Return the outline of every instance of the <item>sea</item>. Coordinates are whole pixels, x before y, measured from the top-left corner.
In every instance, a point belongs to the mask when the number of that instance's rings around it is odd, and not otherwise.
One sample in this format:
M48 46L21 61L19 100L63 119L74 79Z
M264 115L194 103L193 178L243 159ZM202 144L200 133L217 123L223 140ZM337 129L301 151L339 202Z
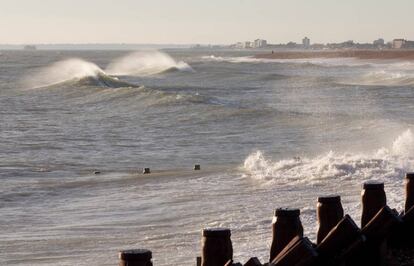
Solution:
M340 195L344 211L360 225L361 209L361 184L373 180L384 182L388 206L402 211L405 199L404 184L405 172L414 171L414 62L401 60L361 60L353 58L272 59L256 59L253 55L271 51L250 51L191 49L164 49L131 51L70 51L64 50L0 51L0 265L118 265L118 250L141 248L152 250L154 265L195 265L197 256L201 255L201 232L203 228L222 227L231 228L235 261L245 262L251 257L257 257L263 262L268 261L271 241L273 211L279 207L299 208L305 236L314 241L317 229L316 210L317 196ZM151 174L142 174L143 168L150 168ZM202 170L192 170L197 163Z

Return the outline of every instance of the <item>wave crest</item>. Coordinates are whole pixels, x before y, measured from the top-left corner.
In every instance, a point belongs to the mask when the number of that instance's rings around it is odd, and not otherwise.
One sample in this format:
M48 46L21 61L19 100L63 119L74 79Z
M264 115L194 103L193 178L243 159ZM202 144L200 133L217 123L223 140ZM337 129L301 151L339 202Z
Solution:
M354 78L348 78L339 82L342 84L356 85L369 86L414 86L414 63L410 62L398 62L372 61L369 65L370 71L358 76Z
M410 86L414 85L414 73L409 73L405 72L395 71L379 70L381 71L377 71L371 72L362 77L363 78L355 83L362 85L372 85L393 86Z
M95 64L78 58L73 58L64 60L54 63L49 66L42 68L35 73L31 74L24 78L22 83L23 87L36 88L48 87L62 83L75 82L80 85L111 87L122 87L126 86L137 87L128 83L120 81L114 76L119 75L132 75L143 76L156 74L168 71L186 71L193 72L194 70L186 63L181 61L177 62L167 54L156 51L145 52L136 52L115 60L109 64L105 71Z
M277 161L272 161L266 158L264 154L260 151L251 154L245 159L244 168L251 177L268 182L277 183L310 183L310 184L329 179L355 179L368 180L373 178L385 180L389 178L399 177L414 166L414 159L411 154L414 154L414 136L409 129L395 139L391 148L382 148L372 153L364 154L339 153L332 151L313 158L302 158L298 157Z
M355 58L310 58L288 59L283 59L261 58L257 58L253 56L246 56L226 57L211 55L201 56L201 60L210 61L222 62L237 63L270 63L291 64L295 64L312 66L329 67L351 67L366 66L371 64L365 61L360 60Z
M42 68L34 74L27 77L23 80L24 85L33 88L47 87L53 85L65 82L72 80L78 80L87 77L93 77L97 78L99 74L100 76L105 75L105 72L99 67L95 64L81 59L76 58L72 58L54 63L52 65Z
M182 61L177 62L170 56L164 53L157 51L146 51L144 52L134 52L116 60L108 65L106 72L112 75L130 75L143 76L152 75L168 71L174 70L191 72L195 71L186 63Z

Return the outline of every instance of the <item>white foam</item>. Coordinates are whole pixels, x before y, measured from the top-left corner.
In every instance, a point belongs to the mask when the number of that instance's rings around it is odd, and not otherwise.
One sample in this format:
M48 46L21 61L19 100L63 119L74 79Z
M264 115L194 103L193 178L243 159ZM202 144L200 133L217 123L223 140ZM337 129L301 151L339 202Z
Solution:
M251 56L229 57L224 57L212 55L201 56L202 60L209 61L225 62L236 63L275 63L306 64L310 64L324 66L361 66L370 64L371 62L361 60L354 58L310 58L288 59L280 59L274 58L276 59L266 58L258 58Z
M237 57L224 57L212 55L207 55L209 56L202 56L201 59L207 61L225 62L236 63L267 63L276 62L275 60L271 59L265 59L255 58L251 56Z
M368 85L372 85L395 86L409 86L414 85L414 73L407 73L394 71L379 70L381 71L374 71L369 73L365 75L360 79L351 84Z
M320 155L313 158L296 158L274 161L267 159L265 155L260 151L250 154L246 159L244 163L244 168L249 176L253 178L265 181L267 183L306 183L313 184L331 179L347 180L348 179L356 179L362 181L372 179L386 180L392 178L398 178L402 176L404 172L412 170L414 165L414 134L408 129L395 139L390 148L381 148L375 151L368 153L340 153L332 151Z
M370 68L368 72L364 72L360 75L355 78L348 78L340 83L355 85L369 85L392 86L414 86L414 63L409 61L383 61L376 61L369 64Z
M117 59L110 63L105 71L113 75L129 75L144 76L156 74L172 69L176 69L180 71L186 71L191 72L195 71L186 63L182 61L176 62L172 57L167 54L157 51L139 51L127 55L121 58Z
M96 77L99 75L105 75L104 71L95 64L81 59L76 58L72 58L54 63L52 65L42 68L34 74L25 77L23 82L25 86L32 88L44 87L75 79L81 79L87 77Z

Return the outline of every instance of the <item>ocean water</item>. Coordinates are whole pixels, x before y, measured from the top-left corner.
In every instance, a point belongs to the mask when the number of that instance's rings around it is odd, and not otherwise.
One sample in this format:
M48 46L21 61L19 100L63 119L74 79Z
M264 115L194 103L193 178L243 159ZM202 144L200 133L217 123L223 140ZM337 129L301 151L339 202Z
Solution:
M200 232L203 227L231 227L235 261L245 262L251 255L267 262L271 240L271 223L273 210L278 207L296 207L301 209L301 219L307 236L314 240L317 228L315 207L317 196L341 194L344 209L359 225L361 184L369 179L385 181L388 205L401 211L404 201L403 177L406 171L413 171L414 155L414 62L346 59L267 60L254 59L249 52L189 50L165 50L161 51L1 51L0 59L0 265L117 265L117 250L132 248L152 249L155 265L194 265L196 256L200 254ZM141 175L142 167L151 167L152 175ZM201 164L202 171L192 171L193 164ZM101 174L92 174L97 169Z

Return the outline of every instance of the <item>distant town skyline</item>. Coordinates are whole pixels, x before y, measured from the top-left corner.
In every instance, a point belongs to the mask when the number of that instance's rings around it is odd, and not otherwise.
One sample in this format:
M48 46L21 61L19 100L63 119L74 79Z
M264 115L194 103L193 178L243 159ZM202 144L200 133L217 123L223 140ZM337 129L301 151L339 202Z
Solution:
M24 0L2 0L0 11L0 23L3 27L0 36L0 44L79 43L134 43L163 44L228 44L246 40L265 39L270 43L286 43L290 41L301 43L304 36L308 37L315 43L341 42L351 40L363 43L382 38L389 42L396 38L414 39L414 17L411 13L414 8L414 1L410 0L366 0L362 1L302 0L287 1L269 0L228 0L224 1L214 0L208 1L186 0L168 1L160 0L144 1L122 0L115 2L107 0L90 0L86 1L74 0L44 0L40 1Z

